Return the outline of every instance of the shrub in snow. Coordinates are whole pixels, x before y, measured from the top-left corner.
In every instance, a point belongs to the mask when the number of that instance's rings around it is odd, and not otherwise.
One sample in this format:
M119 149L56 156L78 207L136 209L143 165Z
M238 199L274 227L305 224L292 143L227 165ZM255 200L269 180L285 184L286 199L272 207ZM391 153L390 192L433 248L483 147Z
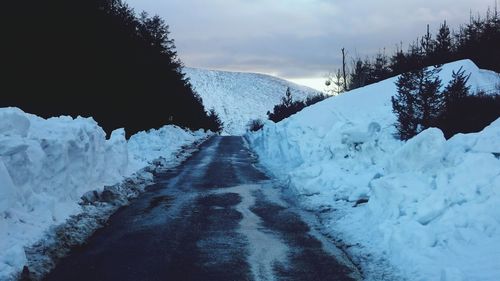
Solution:
M250 121L247 126L248 131L253 132L257 131L263 128L264 127L264 123L263 122L261 119L255 119Z
M320 93L320 94L313 95L306 98L304 102L304 103L306 107L322 101L329 97L328 96Z

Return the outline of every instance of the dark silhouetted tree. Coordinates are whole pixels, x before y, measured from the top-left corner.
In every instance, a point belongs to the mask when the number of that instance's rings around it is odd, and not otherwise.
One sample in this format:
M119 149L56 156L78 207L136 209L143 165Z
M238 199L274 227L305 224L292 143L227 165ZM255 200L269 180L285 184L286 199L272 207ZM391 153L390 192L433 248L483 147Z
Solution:
M287 87L285 95L282 98L279 104L275 105L272 112L267 112L268 118L272 121L276 123L294 114L304 108L305 104L301 101L293 101L292 95L289 87L288 89Z
M452 79L447 85L443 91L444 102L445 108L453 107L453 104L457 102L457 101L466 97L469 95L470 88L467 84L471 74L466 75L464 70L460 67L457 72L453 71L452 74Z
M344 83L343 75L342 74L341 69L338 69L338 70L334 77L333 78L333 83L335 87L334 92L334 94L338 95L346 91L346 86Z
M223 123L220 119L220 118L213 108L211 109L208 114L208 122L207 129L211 130L213 132L220 133L223 129Z
M0 48L2 74L0 106L16 106L28 112L45 117L64 115L92 117L109 133L116 128L125 127L127 135L171 123L191 129L208 128L210 121L199 96L191 89L191 85L182 72L182 64L176 55L174 42L169 36L168 26L157 16L149 17L146 13L139 16L126 4L119 0L42 0L26 2L8 1L2 7L10 13L4 15L0 26L2 37Z
M350 77L348 85L348 90L351 90L365 86L367 84L369 72L369 68L362 60L358 58L353 62L354 66L352 68L352 72L350 73Z
M488 9L485 16L471 16L468 24L463 25L456 31L451 31L445 20L440 26L435 37L431 34L429 24L424 35L419 37L408 46L407 51L403 50L403 43L396 47L396 52L387 59L379 54L363 63L364 67L369 70L366 83L361 83L363 80L359 74L364 72L356 59L349 78L347 90L351 90L355 88L376 82L410 71L430 66L439 66L454 60L466 59L470 59L481 68L489 69L500 73L500 58L498 51L500 44L500 17L496 5L494 10ZM336 80L332 78L329 82L331 85ZM384 60L389 61L386 69Z
M368 77L368 83L370 84L376 82L378 82L387 78L390 76L390 70L387 57L384 52L379 52L376 56L374 61L370 69Z
M436 36L434 52L432 55L433 57L433 61L441 61L443 64L449 61L452 55L452 41L451 32L445 20L440 27Z
M443 103L443 97L440 91L441 84L441 80L437 74L439 73L440 69L431 67L425 68L415 72L417 75L417 86L418 86L416 95L417 115L421 128L419 131L426 129L433 126L433 122L439 114Z
M423 54L423 55L426 59L430 57L434 52L436 43L435 42L430 32L430 28L428 23L427 25L427 29L426 33L421 39L421 43L420 43ZM427 61L423 63L429 63Z
M406 54L404 53L403 49L398 47L395 54L391 57L389 65L392 74L397 73L404 73L410 70L408 66Z
M414 136L423 130L430 127L439 114L442 103L442 96L439 90L441 81L437 75L439 68L423 68L421 69L412 71L402 74L398 79L396 83L397 89L397 94L392 99L393 111L397 117L397 121L396 126L399 138L403 140L407 140Z
M447 108L438 119L436 123L436 127L440 128L443 132L446 138L450 138L457 133L466 133L479 132L494 121L500 118L500 97L499 93L495 94L487 94L480 92L473 95L469 95L458 100L453 103L453 106Z
M418 122L416 115L416 107L415 96L417 91L416 76L414 73L408 72L401 75L396 82L397 90L397 94L391 98L393 110L397 117L397 121L396 126L398 137L403 140L407 140L417 134Z

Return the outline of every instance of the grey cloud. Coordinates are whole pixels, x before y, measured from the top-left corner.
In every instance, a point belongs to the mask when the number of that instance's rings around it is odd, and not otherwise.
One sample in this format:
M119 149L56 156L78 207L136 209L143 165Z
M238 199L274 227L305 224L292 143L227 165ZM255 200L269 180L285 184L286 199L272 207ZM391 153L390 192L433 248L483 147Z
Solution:
M373 54L385 47L392 50L399 41L409 43L424 32L427 23L435 30L445 18L453 26L467 22L470 10L482 12L495 3L490 0L408 0L404 1L398 0L340 0L336 1L316 0L129 0L129 4L137 10L145 10L152 14L160 14L171 27L172 36L175 40L180 58L189 66L233 70L266 72L290 78L322 76L326 73L337 68L340 62L340 48L345 47L351 56L356 54L362 57Z

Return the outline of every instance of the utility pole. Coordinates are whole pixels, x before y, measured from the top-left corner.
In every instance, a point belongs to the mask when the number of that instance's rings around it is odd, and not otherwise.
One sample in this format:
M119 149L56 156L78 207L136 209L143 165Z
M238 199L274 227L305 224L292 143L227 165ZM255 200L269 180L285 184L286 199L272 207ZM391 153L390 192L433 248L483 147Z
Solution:
M343 85L343 89L344 91L347 90L347 84L346 71L345 54L345 48L343 48L341 49L342 55L342 67Z

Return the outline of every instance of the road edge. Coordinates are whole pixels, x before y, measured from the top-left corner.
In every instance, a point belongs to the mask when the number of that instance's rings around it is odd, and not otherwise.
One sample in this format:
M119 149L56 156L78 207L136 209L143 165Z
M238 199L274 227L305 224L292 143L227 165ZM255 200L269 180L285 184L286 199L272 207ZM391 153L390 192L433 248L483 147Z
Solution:
M105 186L102 191L95 190L84 193L79 203L82 208L81 212L68 218L65 222L50 228L40 240L25 248L27 263L22 270L15 275L11 280L24 281L35 281L42 280L57 264L63 258L69 254L71 250L84 244L96 231L105 226L110 217L121 208L130 204L133 200L146 191L149 186L153 185L156 175L166 170L172 169L180 165L198 151L200 146L214 136L209 134L207 137L197 140L190 144L182 146L169 161L163 158L156 159L149 165L143 168L132 175L124 179L120 183L110 186Z

